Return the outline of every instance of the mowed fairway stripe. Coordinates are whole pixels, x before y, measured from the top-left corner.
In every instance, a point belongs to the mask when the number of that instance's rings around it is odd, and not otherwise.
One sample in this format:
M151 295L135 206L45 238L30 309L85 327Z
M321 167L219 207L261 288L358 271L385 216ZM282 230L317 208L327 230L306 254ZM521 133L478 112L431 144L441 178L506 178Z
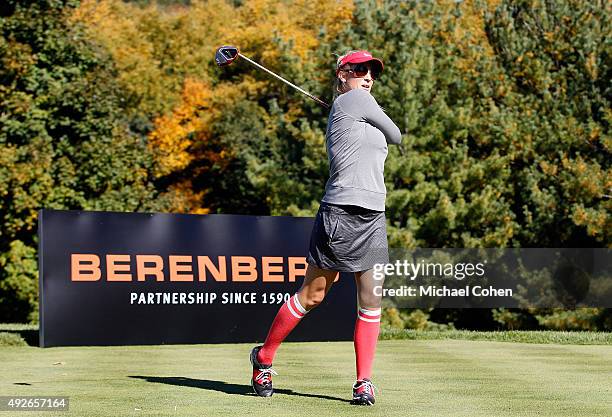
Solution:
M524 344L518 343L492 342L480 346L477 342L461 342L456 344L449 340L449 343L432 345L433 349L441 355L452 358L458 362L473 367L472 375L481 374L473 384L466 383L457 387L457 393L480 403L479 409L490 408L492 415L577 416L612 416L612 349L608 346L581 346Z
M130 346L125 347L17 348L0 348L0 362L4 366L0 376L0 391L5 395L68 395L71 399L69 416L221 416L236 417L312 415L317 417L336 416L487 416L589 416L612 416L611 398L612 348L607 346L546 345L454 340L380 341L373 382L381 389L376 406L371 408L359 408L348 405L354 376L354 356L352 342L326 343L287 343L280 347L274 365L280 375L274 377L278 392L270 399L253 397L249 386L250 370L248 355L252 345L241 344L225 345ZM67 415L45 411L45 416Z

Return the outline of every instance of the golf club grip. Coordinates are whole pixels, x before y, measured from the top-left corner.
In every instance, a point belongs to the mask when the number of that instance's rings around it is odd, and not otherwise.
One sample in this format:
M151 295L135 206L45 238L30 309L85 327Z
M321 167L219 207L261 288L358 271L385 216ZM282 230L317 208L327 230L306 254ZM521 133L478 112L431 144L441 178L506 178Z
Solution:
M328 104L316 97L294 84L283 78L271 71L240 53L238 53L239 56L253 65L262 70L273 76L279 80L294 88L305 95L312 99L326 108L330 108L329 104Z

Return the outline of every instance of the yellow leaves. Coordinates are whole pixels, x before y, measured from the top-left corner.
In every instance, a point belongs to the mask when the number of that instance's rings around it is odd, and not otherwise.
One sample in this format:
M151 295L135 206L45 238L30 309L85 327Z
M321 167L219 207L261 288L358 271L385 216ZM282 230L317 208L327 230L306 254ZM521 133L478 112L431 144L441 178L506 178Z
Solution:
M191 163L196 160L205 163L221 162L230 156L224 151L216 154L210 152L198 153L194 151L193 146L210 140L214 123L226 108L231 107L236 101L244 100L247 95L253 94L261 88L261 83L256 82L249 78L240 83L232 84L219 84L213 88L210 83L195 79L187 78L184 83L180 102L170 114L159 117L154 120L154 128L149 135L149 146L155 156L156 163L155 175L159 177L183 170Z
M587 221L588 216L583 206L579 206L575 211L573 217L573 221L578 225L584 225Z
M141 22L147 19L155 12L151 9L142 9L132 4L125 3L119 0L106 0L101 2L96 0L83 0L70 19L75 23L80 23L84 25L89 36L104 47L110 53L118 70L118 80L134 102L141 105L137 109L149 114L158 114L166 110L174 92L168 89L168 77L160 70L159 63L155 55L156 46L146 35L141 26Z
M207 2L194 2L191 7L160 8L154 3L144 7L119 0L84 0L71 17L73 22L83 24L89 36L102 45L111 55L118 71L118 78L123 88L127 91L131 110L155 117L170 110L178 103L185 76L208 80L215 48L223 42L227 28L232 26L232 20L235 16L234 7L222 0L211 0Z
M154 123L154 129L149 136L149 145L155 157L155 175L159 177L174 173L180 174L192 163L198 167L195 171L205 176L210 166L214 164L222 168L231 160L232 156L225 150L213 151L207 142L212 140L212 126L226 108L231 107L236 101L244 100L245 96L261 88L261 84L250 79L237 84L220 84L213 88L210 83L188 77L184 83L180 102L171 113L157 118ZM191 179L183 178L169 186L163 197L169 201L172 211L206 215L209 211L205 206L204 201L207 191L195 191Z
M574 209L572 216L572 219L577 226L586 226L588 236L599 237L603 236L605 238L610 236L610 232L612 229L612 221L608 211L604 207L600 210L592 208L586 208L581 204Z
M280 38L285 42L291 42L292 46L291 54L303 61L307 60L309 55L319 47L318 35L322 27L326 29L326 36L324 40L332 39L341 30L350 24L352 18L353 4L351 0L339 0L332 2L324 0L301 0L290 2L281 2L269 0L248 0L236 9L235 15L223 34L226 43L235 43L246 54L257 54L260 61L273 69L279 57L281 52L275 42L275 38Z
M598 76L598 70L595 53L591 52L587 57L585 63L585 67L591 79L595 80Z
M36 59L31 50L30 46L26 44L20 43L10 39L7 43L6 47L3 51L0 61L0 65L4 67L3 71L10 73L16 77L23 76L28 70L31 65L33 65Z
M436 2L435 13L442 13L438 15L429 14L425 15L416 15L415 20L423 32L430 33L434 30L434 20L441 18L440 28L436 35L442 38L444 42L457 48L461 51L455 61L458 70L473 77L477 77L483 71L475 66L482 61L482 56L492 58L495 54L486 34L485 27L485 12L494 10L501 1L493 0L484 3L473 0L466 0L460 3L453 0L441 0ZM456 19L455 12L458 7L462 15ZM452 30L446 30L448 22L453 22ZM456 53L449 48L448 55Z
M591 141L595 140L599 138L601 134L601 129L599 126L595 126L591 131L589 134L589 138Z
M192 141L191 135L197 131L201 135L207 133L207 122L211 115L205 112L211 107L211 97L212 93L209 85L197 80L187 79L184 85L181 104L175 108L172 114L159 117L154 121L155 128L149 135L149 145L157 159L156 176L162 176L186 168L193 159L193 155L189 151Z
M269 0L247 0L237 7L224 0L192 1L189 7L162 8L153 3L143 7L119 0L84 0L71 16L72 22L84 24L87 34L109 51L118 70L118 78L124 89L128 92L129 108L152 117L163 114L175 107L179 101L184 77L191 77L207 81L216 76L210 70L215 69L212 58L215 49L223 44L234 44L248 55L252 55L273 70L280 62L279 57L281 51L277 43L278 38L292 44L291 54L303 62L307 62L309 55L318 48L321 28L327 29L325 39L331 39L352 21L353 1L300 0L292 2L280 2Z
M259 32L259 37L266 37L270 39L275 32L286 40L293 39L297 55L304 59L306 53L318 44L317 38L320 28L325 27L328 32L328 39L334 36L347 25L351 23L353 8L353 2L349 0L339 0L331 2L327 0L299 0L287 3L270 0L247 0L239 10L239 15L244 22L248 22L248 26L243 29Z
M175 114L186 119L188 118L200 109L205 109L210 107L212 93L208 85L198 80L187 78L185 81L182 97L182 104L175 110Z
M203 207L204 201L203 202L204 197L207 193L206 191L194 192L192 182L189 180L182 180L172 185L171 185L163 197L169 200L173 212L197 214L206 214L210 213L210 209Z
M556 175L558 171L558 167L545 161L541 161L539 165L543 172L547 175L554 176Z
M580 155L573 159L569 159L565 156L561 160L565 178L568 183L567 188L570 195L570 199L575 201L597 199L601 198L606 192L610 185L610 170L603 170L597 162L593 161L586 161Z

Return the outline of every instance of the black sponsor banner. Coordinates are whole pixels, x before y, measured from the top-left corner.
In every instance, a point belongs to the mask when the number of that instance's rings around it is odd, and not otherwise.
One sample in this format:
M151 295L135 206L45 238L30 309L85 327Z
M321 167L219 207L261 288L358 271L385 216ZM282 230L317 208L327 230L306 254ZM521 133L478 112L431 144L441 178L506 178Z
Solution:
M91 212L42 210L39 214L40 339L41 346L254 342L263 340L280 305L300 287L306 268L305 258L313 219L305 218L232 215L191 215ZM289 337L291 341L352 339L356 306L355 284L351 274L342 274L322 304L310 312Z

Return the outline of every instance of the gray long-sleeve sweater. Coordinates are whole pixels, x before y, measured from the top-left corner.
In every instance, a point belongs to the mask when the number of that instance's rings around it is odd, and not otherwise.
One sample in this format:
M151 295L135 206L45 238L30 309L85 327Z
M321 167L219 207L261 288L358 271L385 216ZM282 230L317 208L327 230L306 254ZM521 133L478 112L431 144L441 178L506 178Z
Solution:
M329 117L326 135L326 144L330 167L330 175L322 201L333 204L358 206L377 211L385 211L386 188L384 181L384 165L388 152L387 144L401 144L401 131L383 111L374 98L368 91L361 89L354 89L341 95L334 101Z

